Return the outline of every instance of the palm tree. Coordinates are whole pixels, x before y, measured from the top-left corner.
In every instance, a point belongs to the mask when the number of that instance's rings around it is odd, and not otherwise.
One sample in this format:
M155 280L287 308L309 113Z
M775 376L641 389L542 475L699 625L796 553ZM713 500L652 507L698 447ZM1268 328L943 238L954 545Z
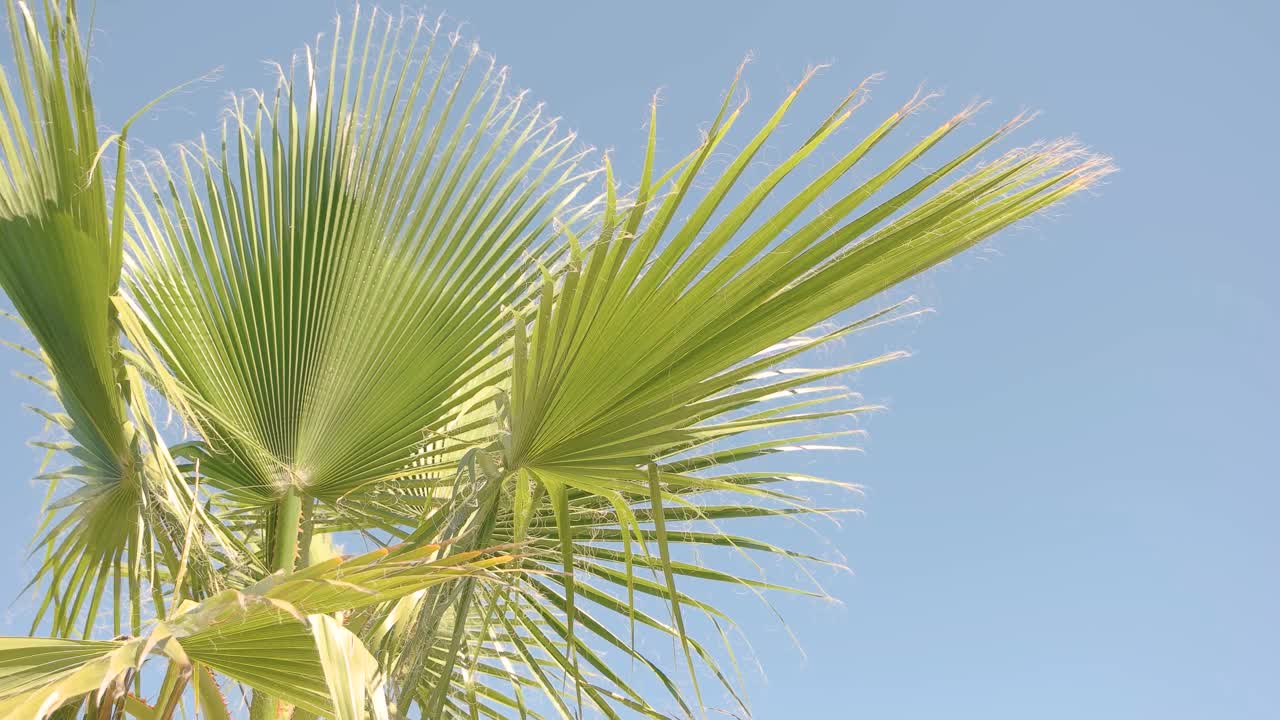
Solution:
M35 552L42 560L32 584L41 594L31 637L0 639L0 718L163 718L196 707L204 718L230 718L237 698L250 697L251 718L702 716L708 692L741 703L728 640L732 621L698 587L798 592L690 556L700 547L811 564L820 560L726 528L739 518L794 518L821 512L800 492L821 479L743 464L766 455L821 447L849 431L826 422L871 410L827 380L898 357L895 352L837 368L797 369L787 362L821 345L911 312L900 303L834 327L822 323L1095 182L1109 164L1064 141L978 157L1024 121L1019 117L914 178L910 168L974 114L969 107L886 163L867 169L873 149L923 103L913 98L795 190L778 191L786 177L834 139L866 96L860 85L785 159L748 184L743 173L782 122L809 75L736 151L722 144L742 111L732 86L699 145L670 168L655 167L655 108L639 184L622 194L611 170L507 85L506 72L426 18L354 11L324 51L313 47L272 93L236 101L220 135L133 171L125 159L130 120L118 134L100 138L74 4L46 0L42 13L8 2L13 61L0 86L0 280L48 375L37 379L61 409L41 412L59 439L38 444L57 459ZM664 664L636 635L668 638L676 659ZM358 535L378 550L346 557L333 540ZM159 419L160 411L180 417L182 434Z

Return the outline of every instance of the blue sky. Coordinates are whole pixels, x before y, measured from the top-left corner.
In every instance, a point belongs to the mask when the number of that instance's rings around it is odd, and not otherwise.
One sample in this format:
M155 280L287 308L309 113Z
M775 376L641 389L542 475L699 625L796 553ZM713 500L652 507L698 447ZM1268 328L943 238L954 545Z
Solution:
M844 91L872 72L885 71L865 120L889 114L922 83L947 93L925 120L933 124L977 96L995 101L981 122L987 127L1025 107L1044 111L1024 139L1070 134L1115 157L1122 170L1096 193L913 282L893 295L917 294L936 314L851 341L831 353L837 361L905 347L914 357L853 379L868 399L892 407L869 422L865 456L813 459L807 470L866 484L865 515L823 532L855 571L826 582L843 605L785 601L781 605L805 655L744 598L725 601L762 625L753 641L768 681L752 681L754 708L760 718L1273 718L1280 715L1280 573L1279 475L1274 450L1279 405L1276 269L1280 263L1273 213L1277 184L1276 5L1262 2L880 3L804 0L776 3L638 2L455 3L445 9L588 142L615 150L620 172L635 177L648 96L662 87L661 141L671 155L688 148L744 54L754 55L747 77L758 114L770 107L810 64L831 62L791 120L798 127L814 124ZM221 78L170 101L136 128L137 136L158 149L215 129L226 91L268 84L264 59L282 59L323 30L346 3L231 0L206 4L140 1L100 4L93 52L101 121L114 126L163 89L223 66ZM30 576L24 556L42 490L31 482L40 456L24 444L41 429L20 404L40 399L17 379L0 380L0 451L6 459L8 496L0 517L0 595L8 602ZM0 633L24 633L31 601L19 598L0 624Z

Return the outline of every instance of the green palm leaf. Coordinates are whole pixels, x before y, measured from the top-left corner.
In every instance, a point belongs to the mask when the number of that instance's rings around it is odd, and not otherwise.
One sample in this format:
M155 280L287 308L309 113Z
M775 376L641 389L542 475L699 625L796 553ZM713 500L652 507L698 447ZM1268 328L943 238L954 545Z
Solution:
M285 78L275 96L239 105L217 151L199 149L177 169L149 179L135 193L126 277L149 334L208 432L213 460L204 466L210 480L248 503L274 503L291 486L330 503L355 487L400 470L426 428L442 429L454 419L458 388L501 361L501 307L515 299L511 289L548 242L549 210L564 210L581 154L571 152L572 136L557 136L556 123L518 97L506 96L506 73L420 18L406 21L356 14L350 27L335 35L325 79L308 51L303 79Z
M364 717L367 700L378 719L387 717L378 664L359 639L334 619L333 613L347 613L486 572L510 562L511 557L501 553L471 553L433 560L438 545L382 550L351 558L336 557L289 576L275 574L242 591L230 590L177 611L139 638L109 641L0 638L0 716L42 719L59 707L92 694L96 703L121 698L129 679L156 650L184 669L184 677L190 679L193 662L319 715L338 718ZM204 684L206 696L215 688Z
M574 237L562 270L546 273L535 312L515 324L510 439L505 465L534 477L545 490L566 577L561 584L572 637L576 612L575 570L603 577L628 594L624 612L632 613L636 565L659 568L665 580L646 590L668 599L696 692L698 686L681 607L715 612L676 590L677 575L751 583L671 561L668 536L664 520L670 507L697 519L696 495L717 492L738 496L745 505L793 498L762 487L771 478L708 474L711 469L772 452L813 448L830 433L724 445L754 430L776 429L860 410L798 412L839 395L741 414L741 410L801 392L816 381L894 358L886 356L853 366L820 370L777 370L780 362L881 319L875 316L812 339L795 339L798 334L977 243L991 234L1086 187L1107 171L1107 165L1069 144L1056 143L1013 151L965 172L966 164L1022 122L1019 118L945 161L926 177L880 200L885 187L970 117L972 110L962 112L807 221L800 218L918 105L916 100L889 118L771 216L755 217L788 173L827 141L852 112L856 91L788 158L735 202L728 201L745 168L774 133L804 85L803 81L722 172L704 179L706 159L738 116L726 103L693 158L663 176L670 185L652 184L653 134L641 186L630 208L617 207L611 190L598 235L584 251ZM619 550L588 549L584 544L601 524L614 526ZM657 555L638 562L632 556L632 540L653 539ZM538 516L530 505L514 526L530 524ZM649 531L637 520L636 509L648 506ZM693 203L687 221L675 221L685 203ZM710 188L695 203L691 190L699 184ZM590 511L590 527L581 527L579 508ZM717 442L715 452L697 452Z
M0 283L41 349L36 354L52 376L46 385L65 412L42 414L72 442L45 445L68 453L74 465L45 475L52 482L68 478L80 487L49 509L60 517L46 519L47 530L36 544L45 557L36 581L46 580L50 591L35 620L37 626L48 612L54 634L71 635L82 616L87 637L104 594L112 587L128 586L128 607L115 603L114 631L120 633L123 609L130 609L131 627L137 632L145 582L158 586L163 572L173 577L179 557L189 553L188 596L220 583L205 561L205 529L233 555L238 544L199 509L193 494L181 478L151 418L142 382L121 351L116 302L122 267L123 222L118 222L124 196L118 193L109 206L99 159L115 140L122 146L128 129L99 146L86 60L78 32L74 5L44 4L44 30L25 3L7 4L17 83L0 70L0 148L4 168L0 172ZM118 152L116 183L124 181L124 150ZM182 533L196 521L200 533Z

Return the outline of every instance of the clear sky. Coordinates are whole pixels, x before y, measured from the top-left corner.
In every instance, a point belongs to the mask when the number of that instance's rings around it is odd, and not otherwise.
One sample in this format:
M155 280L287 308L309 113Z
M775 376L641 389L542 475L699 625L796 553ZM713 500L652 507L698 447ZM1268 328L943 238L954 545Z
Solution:
M1280 11L1268 2L900 2L461 2L445 9L588 142L616 149L620 172L634 179L649 94L663 87L661 139L670 154L688 148L744 53L755 55L746 79L761 113L813 63L833 63L795 113L794 125L814 124L843 91L871 72L886 71L863 123L893 111L922 82L947 94L926 121L932 124L977 96L994 100L986 127L1025 107L1044 111L1023 138L1070 134L1115 157L1122 170L1095 194L908 285L937 314L851 341L832 353L839 360L905 347L914 357L853 379L859 391L892 409L870 421L866 456L814 459L805 470L866 484L865 515L824 531L854 571L825 583L844 605L787 600L781 604L804 655L744 597L723 601L759 627L753 645L768 678L750 683L756 716L772 718L1280 718L1280 477L1275 456L1280 244L1273 212L1280 188L1276 179ZM268 84L263 59L282 59L323 30L344 2L229 0L211 3L136 0L100 3L93 51L101 121L113 127L162 90L222 65L222 77L167 104L136 129L137 136L159 149L216 128L224 91ZM20 404L41 399L18 379L0 379L0 451L8 477L0 527L0 594L7 604L30 576L25 553L42 490L32 483L40 455L25 445L41 426ZM22 598L4 615L0 633L22 634L31 602Z

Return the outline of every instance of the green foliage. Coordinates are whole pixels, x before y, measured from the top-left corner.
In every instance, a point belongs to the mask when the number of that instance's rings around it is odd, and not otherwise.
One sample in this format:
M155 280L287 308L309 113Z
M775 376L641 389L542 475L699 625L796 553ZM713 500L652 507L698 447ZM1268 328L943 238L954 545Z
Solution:
M823 323L1092 184L1110 167L1069 142L1045 143L978 160L1024 119L938 159L939 146L977 111L965 110L884 163L872 152L924 103L916 97L791 190L788 176L826 156L867 96L861 85L759 180L747 180L813 73L723 162L711 163L742 114L733 83L700 145L670 168L658 168L656 102L638 187L622 194L607 157L598 163L507 84L507 71L425 18L355 11L323 55L316 48L280 77L276 92L236 101L220 138L188 147L177 160L126 173L127 130L100 142L74 5L46 4L41 14L9 4L16 82L0 74L0 282L32 337L60 412L40 412L66 436L44 446L68 461L46 478L75 485L52 493L36 548L45 558L33 583L44 595L36 625L55 637L0 639L0 716L170 719L187 704L218 720L232 716L224 691L236 683L252 693L252 718L543 717L701 716L720 694L745 707L726 612L698 590L718 587L824 596L818 587L787 587L687 556L702 549L795 562L804 570L825 561L724 526L752 517L776 522L839 511L807 501L803 487L841 482L749 466L766 455L842 448L848 418L874 409L830 381L902 355L897 352L830 369L793 367L791 362L826 343L912 313L900 303L832 328ZM171 446L149 406L158 397L195 438ZM384 549L350 559L334 549L333 539L354 532ZM636 632L669 639L684 670L645 649ZM147 662L165 672L151 697L141 691ZM111 612L111 640L91 639L104 611ZM105 159L115 159L114 193L101 176Z

